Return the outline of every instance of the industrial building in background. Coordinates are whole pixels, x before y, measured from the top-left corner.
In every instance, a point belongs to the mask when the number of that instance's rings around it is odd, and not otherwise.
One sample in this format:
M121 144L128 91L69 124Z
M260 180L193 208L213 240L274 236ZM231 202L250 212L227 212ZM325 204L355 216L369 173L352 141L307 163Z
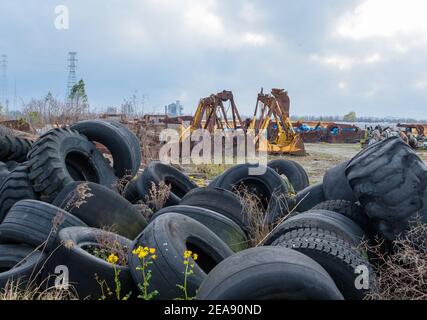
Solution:
M169 116L170 117L178 117L183 115L183 107L178 99L177 101L166 106L165 107L165 115Z

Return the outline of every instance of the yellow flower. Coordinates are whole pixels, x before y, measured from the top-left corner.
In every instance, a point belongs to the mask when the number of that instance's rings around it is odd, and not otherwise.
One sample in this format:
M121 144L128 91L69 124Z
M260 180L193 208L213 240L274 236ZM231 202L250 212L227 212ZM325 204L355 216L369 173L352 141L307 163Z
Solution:
M193 255L193 259L194 261L198 259L198 256L195 252Z
M116 255L112 254L111 253L107 259L107 263L108 262L112 264L116 264L118 261L118 257Z
M157 259L157 256L156 255L152 255L151 258L153 260Z
M142 251L142 247L140 245L138 248L133 250L132 253L135 255L140 255L138 254Z
M154 254L156 251L156 249L154 248L150 248L149 250L150 254Z
M191 257L192 253L193 252L188 250L184 252L184 258L187 259Z
M145 258L148 254L148 252L144 250L140 252L139 251L138 258L141 259Z

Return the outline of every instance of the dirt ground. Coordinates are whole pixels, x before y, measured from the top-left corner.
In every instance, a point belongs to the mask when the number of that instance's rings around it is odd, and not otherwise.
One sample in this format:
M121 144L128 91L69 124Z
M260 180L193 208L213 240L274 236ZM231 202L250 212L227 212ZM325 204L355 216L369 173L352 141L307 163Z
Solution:
M269 156L269 160L281 158L286 158L298 162L304 167L308 174L310 179L310 184L313 184L322 181L324 174L327 170L344 161L353 158L361 149L360 144L340 144L318 143L306 143L305 146L308 154L305 156ZM221 173L232 165L207 165L203 166L189 166L184 169L190 175L201 178L201 180L206 180L205 183L207 183L213 178ZM416 152L427 165L427 150L421 150Z
M285 158L296 161L304 167L309 176L311 184L321 181L326 170L343 161L350 159L361 150L360 144L339 144L317 143L306 143L305 145L308 155L301 157L285 156ZM427 165L427 150L420 150L416 152Z
M286 158L298 162L304 167L308 174L310 179L310 183L313 184L322 180L325 171L343 161L350 159L361 150L360 144L339 144L317 143L305 143L305 147L308 155L299 157L291 156L283 156ZM272 159L281 158L277 156L273 156Z

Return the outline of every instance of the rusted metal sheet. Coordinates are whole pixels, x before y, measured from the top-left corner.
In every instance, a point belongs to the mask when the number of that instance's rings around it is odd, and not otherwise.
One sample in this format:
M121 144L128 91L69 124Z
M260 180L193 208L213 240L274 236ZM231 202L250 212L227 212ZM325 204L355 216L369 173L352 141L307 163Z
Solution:
M355 143L359 142L363 135L363 130L354 125L340 124L330 124L327 128L326 132L326 136L324 138L324 142L335 143Z
M1 125L6 127L10 129L16 130L29 133L34 133L35 131L36 130L32 129L30 124L24 120L20 119L21 120L9 120L1 121L0 124Z
M294 125L303 138L304 142L313 143L317 142L340 143L355 143L359 142L364 135L364 130L354 125L350 124L346 124L331 122L299 122L294 122Z
M410 132L417 135L418 136L425 136L425 135L427 132L427 124L420 124L422 123L416 124L404 124L399 123L398 125L397 123L397 127L403 128L407 129L405 131Z

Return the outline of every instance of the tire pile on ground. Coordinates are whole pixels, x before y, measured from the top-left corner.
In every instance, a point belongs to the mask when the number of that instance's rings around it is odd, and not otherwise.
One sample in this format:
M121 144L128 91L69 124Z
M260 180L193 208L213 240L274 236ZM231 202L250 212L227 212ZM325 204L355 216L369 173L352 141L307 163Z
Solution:
M363 299L376 290L376 277L363 244L378 235L389 241L410 227L412 219L418 214L426 221L425 196L427 170L414 152L398 139L391 138L372 145L348 161L326 172L323 182L309 187L308 176L302 167L294 161L280 159L259 167L248 164L234 166L215 178L208 187L199 188L184 174L174 167L153 161L139 174L141 155L139 141L126 127L118 123L91 120L78 123L68 128L53 129L28 146L26 155L18 154L16 146L0 149L1 161L13 159L19 164L10 173L7 164L0 164L0 290L13 280L24 286L30 284L53 286L60 271L66 266L68 280L80 298L118 298L115 294L104 294L107 286L113 293L119 281L122 296L137 297L147 278L141 271L141 259L134 253L140 248L154 248L156 256L149 265L150 272L149 291L157 291L156 299L182 299L182 286L186 279L186 296L203 300L252 299L320 300ZM253 221L239 195L242 189L260 199L264 214L263 223L272 229L256 247L250 249ZM161 210L147 202L153 186L168 185L170 190ZM182 255L187 251L198 254L197 260L190 255L191 274L186 278ZM141 202L147 204L154 213L148 218L138 209ZM100 144L110 152L112 163L95 146ZM114 265L107 260L109 253L114 253L118 260ZM10 138L1 137L0 144L8 146ZM123 179L129 181L123 192L119 186ZM106 253L102 244L110 244Z

